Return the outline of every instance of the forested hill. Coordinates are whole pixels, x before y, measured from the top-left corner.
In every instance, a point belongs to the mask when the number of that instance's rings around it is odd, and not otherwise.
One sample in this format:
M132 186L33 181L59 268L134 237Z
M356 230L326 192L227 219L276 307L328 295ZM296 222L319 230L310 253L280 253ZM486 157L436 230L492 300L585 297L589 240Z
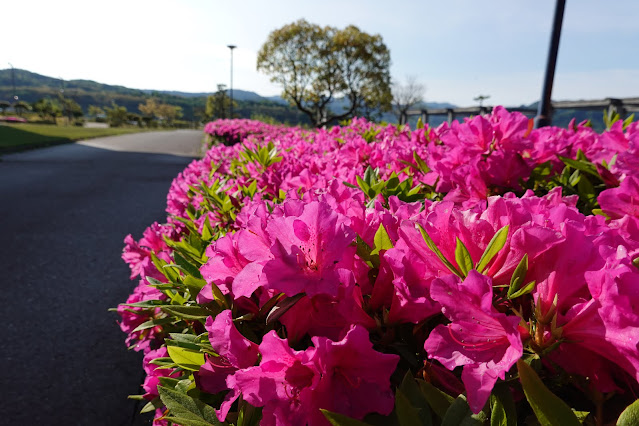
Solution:
M190 93L171 91L160 91L133 89L121 86L109 85L87 80L63 80L34 73L20 69L15 69L15 91L20 100L32 103L40 99L48 97L53 98L58 97L63 89L64 96L69 97L79 104L86 114L90 104L102 107L110 106L114 102L118 105L126 107L129 112L139 113L138 105L145 103L146 99L153 97L161 102L181 107L184 115L184 120L192 120L195 114L196 119L202 115L206 102L206 97L211 93ZM255 93L241 90L234 90L234 98L239 106L234 110L242 118L250 118L254 116L271 117L278 121L291 124L308 123L306 116L277 97L265 98ZM14 95L11 69L0 70L0 100L12 101Z

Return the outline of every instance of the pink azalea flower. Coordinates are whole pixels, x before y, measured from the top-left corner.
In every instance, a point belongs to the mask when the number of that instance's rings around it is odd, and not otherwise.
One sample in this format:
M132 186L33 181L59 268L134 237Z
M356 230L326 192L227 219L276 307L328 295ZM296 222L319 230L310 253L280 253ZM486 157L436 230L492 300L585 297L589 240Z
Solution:
M452 323L448 325L437 325L423 345L430 358L434 358L450 370L463 365L462 380L466 388L469 406L475 414L482 410L498 378L503 380L507 371L512 367L523 354L523 346L518 328L519 318L515 316L507 316L494 308L492 302L492 282L489 278L471 270L467 278L461 283L455 275L435 280L431 285L431 297L442 305L442 312Z
M627 372L634 380L639 381L639 318L636 313L636 308L639 304L639 270L624 257L620 259L608 259L608 265L599 271L586 273L586 277L592 298L569 309L565 315L560 315L557 321L561 335L566 342L561 344L580 350L584 349L593 354L611 362ZM568 361L568 368L580 367L586 377L596 378L595 384L602 392L611 389L610 379L606 379L610 371L600 372L595 370L597 363L589 364L587 358L573 357L569 360L563 357L562 361Z
M142 386L145 391L144 398L150 401L159 396L157 387L160 383L159 377L175 377L180 374L175 373L173 369L159 368L159 366L151 363L155 359L164 357L168 357L168 353L166 347L163 346L156 350L152 350L145 354L143 361L143 368L147 375Z
M599 194L598 201L603 211L612 218L616 219L628 216L639 218L639 179L632 176L627 176L619 187L605 190Z
M263 356L259 366L238 371L227 379L228 386L234 390L234 399L241 393L244 399L252 405L263 408L263 425L286 425L291 424L328 425L327 421L318 409L324 409L360 419L370 412L389 414L395 405L390 385L390 377L396 367L399 357L374 351L367 331L359 326L354 326L341 341L336 342L322 337L313 337L314 346L304 351L295 351L289 347L287 341L278 337L274 331L268 332L259 348ZM224 420L228 407L226 403L218 413L220 420Z
M199 387L208 393L216 393L226 389L226 378L237 370L253 366L258 359L258 345L250 341L240 334L233 323L232 315L230 310L225 310L217 315L214 320L212 317L207 318L206 327L213 350L220 356L208 356L205 364L201 366L197 375Z
M312 348L302 351L295 351L289 347L287 341L278 337L274 330L265 335L259 349L262 354L262 358L259 366L247 368L238 371L227 379L226 383L232 391L218 412L218 417L221 421L225 419L231 404L241 393L244 399L250 404L257 407L264 407L262 411L262 425L305 424L311 416L311 410L315 408L311 405L310 387L318 380L318 372L309 359L316 349Z
M349 272L356 247L351 246L356 234L342 223L344 219L332 210L328 204L319 202L311 202L304 205L301 213L272 219L267 226L267 231L272 241L271 251L275 257L266 263L263 270L264 278L268 284L268 288L276 289L290 296L303 292L310 296L320 294L337 295L340 284L344 282L343 276ZM286 210L288 202L283 206Z
M366 414L374 412L386 415L393 411L394 399L390 386L390 377L394 371L399 360L399 355L385 354L375 351L367 330L360 326L353 326L343 339L337 342L321 337L312 338L315 349L312 359L320 378L313 390L312 402L315 407L343 414L361 420ZM312 413L318 424L327 424L317 409Z

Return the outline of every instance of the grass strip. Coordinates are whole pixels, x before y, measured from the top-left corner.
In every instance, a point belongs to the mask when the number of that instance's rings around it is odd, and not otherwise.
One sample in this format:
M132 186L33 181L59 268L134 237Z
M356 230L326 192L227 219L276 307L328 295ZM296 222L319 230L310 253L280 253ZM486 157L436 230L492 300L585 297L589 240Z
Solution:
M132 128L91 128L37 124L0 124L0 154L3 154L31 149L72 142L85 139L146 131L146 129Z

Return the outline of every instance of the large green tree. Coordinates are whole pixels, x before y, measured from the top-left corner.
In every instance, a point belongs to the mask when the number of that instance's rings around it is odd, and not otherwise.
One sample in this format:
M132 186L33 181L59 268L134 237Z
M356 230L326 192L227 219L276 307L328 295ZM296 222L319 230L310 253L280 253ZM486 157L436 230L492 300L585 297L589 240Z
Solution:
M357 115L370 117L373 113L390 110L392 97L390 87L390 53L380 35L370 35L351 25L344 29L329 27L323 27L300 20L272 32L258 53L257 69L271 76L270 80L283 86L283 97L307 115L315 126L320 127L334 121L345 119Z
M126 107L117 105L115 102L112 102L111 108L107 107L105 108L105 112L107 117L107 121L111 127L119 127L123 125L127 122L128 118L128 112Z
M50 118L52 122L56 122L56 117L62 115L62 110L58 102L49 98L42 98L32 104L32 109L43 119Z

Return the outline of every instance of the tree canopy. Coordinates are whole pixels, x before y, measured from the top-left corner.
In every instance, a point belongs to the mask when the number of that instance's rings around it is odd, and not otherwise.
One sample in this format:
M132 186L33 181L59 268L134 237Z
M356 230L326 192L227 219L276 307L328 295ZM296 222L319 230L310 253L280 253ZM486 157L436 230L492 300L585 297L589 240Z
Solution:
M418 81L416 77L412 76L408 76L404 84L397 82L393 83L392 89L393 99L393 109L398 118L400 124L405 124L407 120L407 112L413 107L423 101L425 89L424 85Z
M375 113L390 110L392 97L390 87L390 53L380 35L370 35L351 25L343 29L323 27L300 20L272 32L258 53L257 69L271 76L271 81L280 84L283 88L282 96L308 116L314 125L320 127L333 121L345 119L358 114L369 118ZM342 99L345 101L341 111L335 109L335 101Z

